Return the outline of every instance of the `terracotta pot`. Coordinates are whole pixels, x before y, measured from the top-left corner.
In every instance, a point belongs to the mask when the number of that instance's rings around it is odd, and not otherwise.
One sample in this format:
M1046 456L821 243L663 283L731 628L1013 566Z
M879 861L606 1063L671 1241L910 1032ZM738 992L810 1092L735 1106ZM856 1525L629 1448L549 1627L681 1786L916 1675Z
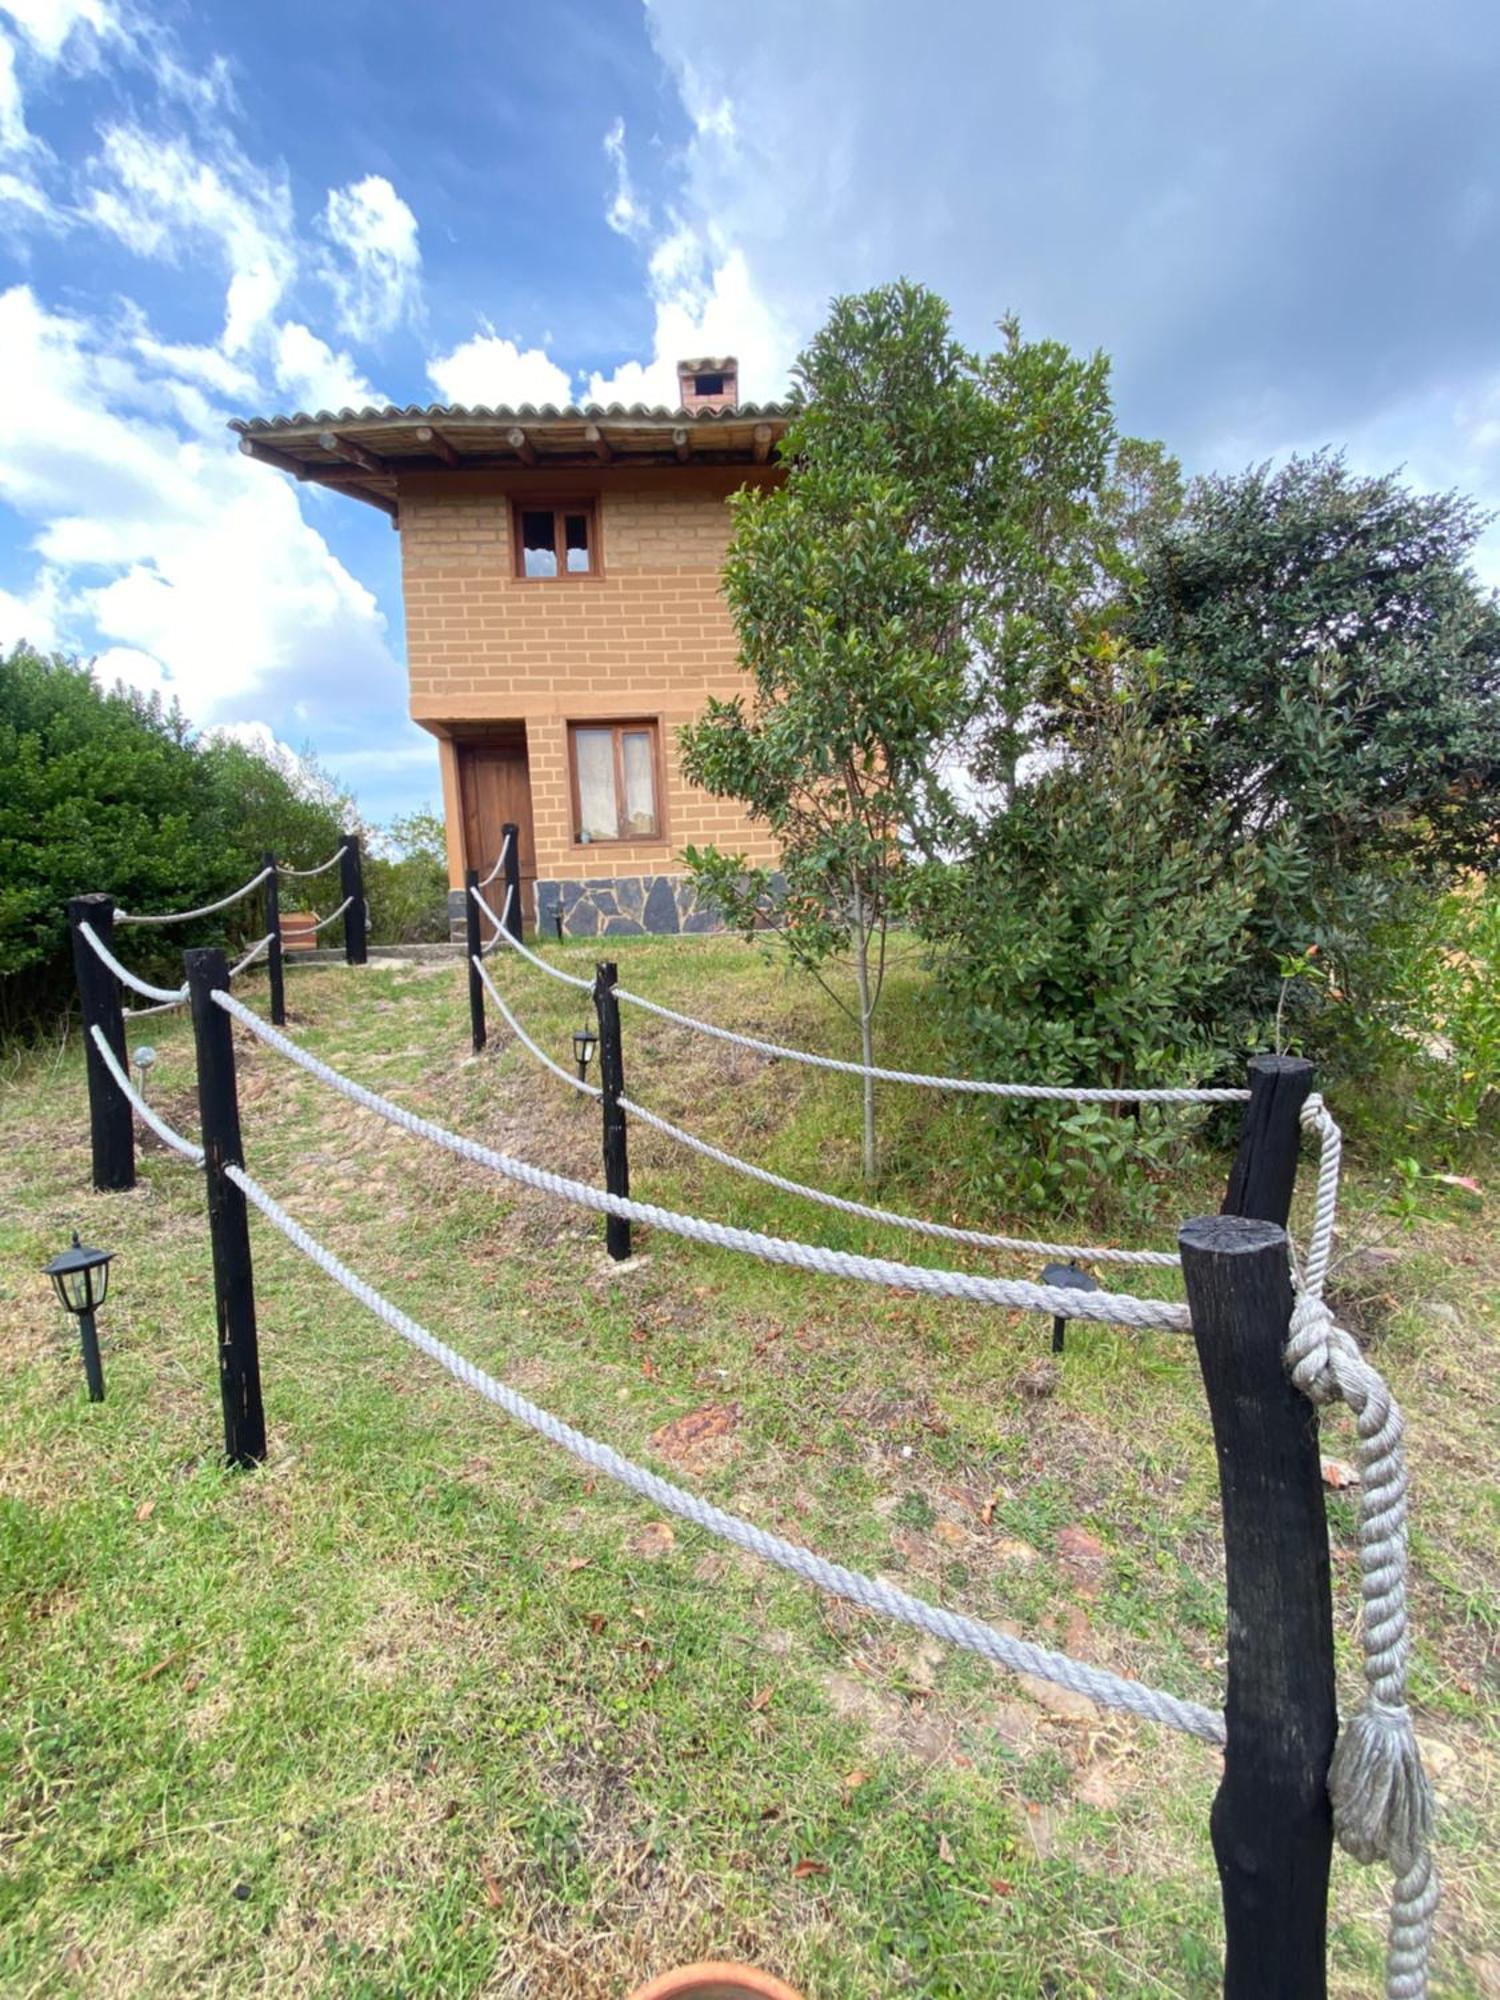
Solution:
M802 1996L768 1973L746 1966L716 1962L703 1962L664 1974L636 1991L629 2000L802 2000Z

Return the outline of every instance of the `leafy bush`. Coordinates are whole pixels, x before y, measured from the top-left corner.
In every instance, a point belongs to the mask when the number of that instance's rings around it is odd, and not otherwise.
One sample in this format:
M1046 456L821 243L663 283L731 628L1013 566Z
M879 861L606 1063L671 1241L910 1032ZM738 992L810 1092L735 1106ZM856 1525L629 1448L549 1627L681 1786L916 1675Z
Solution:
M349 806L334 791L302 793L284 771L241 743L194 738L179 710L131 692L100 689L85 665L18 646L0 662L0 862L0 1035L32 1032L66 1008L74 992L65 904L77 894L106 889L127 910L172 910L212 902L255 873L268 847L297 863L322 858L336 846ZM183 946L243 940L259 911L250 900L236 909L169 931L141 931L132 938L131 962L147 973L175 970Z
M1224 867L1222 817L1185 813L1177 782L1179 748L1170 734L1147 727L1132 703L1120 702L1101 716L1084 743L1019 788L962 865L935 870L916 901L925 933L939 944L938 974L955 1017L954 1034L975 1074L1020 1081L1150 1086L1203 1081L1220 1070L1225 1050L1201 1019L1241 952L1256 882L1250 862ZM1143 1109L1138 1117L1098 1106L1005 1108L1004 1191L1013 1200L1084 1207L1104 1181L1125 1192L1172 1151L1188 1123L1180 1112Z
M365 879L370 911L372 940L386 945L445 941L449 932L447 900L448 884L446 836L443 821L431 811L419 811L394 821L375 844L392 851L366 857Z

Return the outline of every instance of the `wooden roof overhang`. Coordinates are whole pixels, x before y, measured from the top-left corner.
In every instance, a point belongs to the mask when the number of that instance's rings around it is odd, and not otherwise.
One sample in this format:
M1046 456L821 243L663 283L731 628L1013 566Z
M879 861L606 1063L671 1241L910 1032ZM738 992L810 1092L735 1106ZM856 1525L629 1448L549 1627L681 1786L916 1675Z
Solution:
M347 494L383 510L395 524L398 514L398 482L401 475L458 469L484 471L537 467L764 464L772 460L792 414L785 405L771 404L692 412L640 406L494 409L433 406L233 420L242 454L304 480Z

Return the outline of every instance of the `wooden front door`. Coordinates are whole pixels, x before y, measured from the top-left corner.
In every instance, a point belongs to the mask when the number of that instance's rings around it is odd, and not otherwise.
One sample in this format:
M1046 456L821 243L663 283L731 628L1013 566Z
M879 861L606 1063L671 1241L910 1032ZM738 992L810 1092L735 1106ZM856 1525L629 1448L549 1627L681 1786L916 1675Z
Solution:
M503 825L514 822L518 828L522 918L527 931L535 929L534 889L536 866L525 727L517 723L460 741L456 744L467 864L486 876L499 854ZM499 878L487 897L498 911L504 894Z

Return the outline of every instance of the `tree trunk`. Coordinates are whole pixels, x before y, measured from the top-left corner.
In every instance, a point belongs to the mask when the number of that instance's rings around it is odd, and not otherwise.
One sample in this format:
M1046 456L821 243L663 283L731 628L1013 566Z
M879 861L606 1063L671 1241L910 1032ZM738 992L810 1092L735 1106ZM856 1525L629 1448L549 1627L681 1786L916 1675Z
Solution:
M869 950L869 934L865 926L863 900L860 890L855 888L855 923L856 973L859 1001L862 1062L868 1068L873 1065L872 1003L870 985ZM874 1182L878 1173L875 1121L874 1079L868 1075L863 1078L863 1122L862 1167L865 1181Z

